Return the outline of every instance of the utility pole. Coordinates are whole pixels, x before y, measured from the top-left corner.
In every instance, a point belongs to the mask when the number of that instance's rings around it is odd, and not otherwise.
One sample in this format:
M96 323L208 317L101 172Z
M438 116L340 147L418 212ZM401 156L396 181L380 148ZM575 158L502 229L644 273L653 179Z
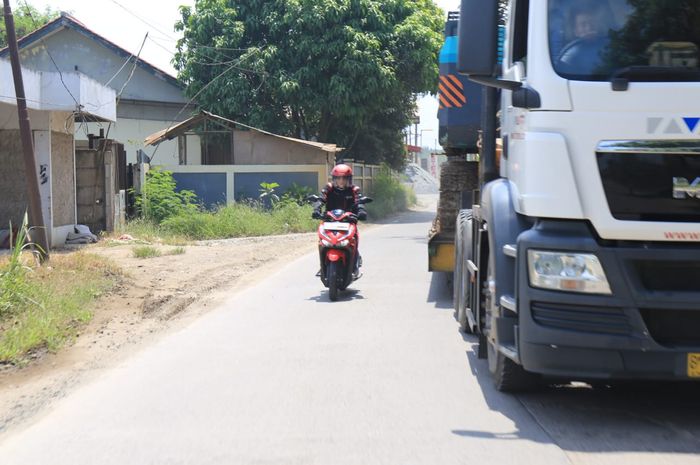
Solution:
M42 262L49 258L49 247L47 233L42 214L38 175L30 123L26 102L17 41L12 11L8 0L3 0L4 8L4 18L11 64L13 74L19 121L19 125L25 165L25 172L29 205L30 240L40 248L39 253Z

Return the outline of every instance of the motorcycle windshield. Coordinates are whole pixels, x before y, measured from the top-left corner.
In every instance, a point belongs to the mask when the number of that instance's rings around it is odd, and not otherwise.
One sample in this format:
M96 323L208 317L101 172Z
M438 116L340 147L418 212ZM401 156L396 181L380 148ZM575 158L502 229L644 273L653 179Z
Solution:
M593 81L620 78L637 81L700 81L700 0L549 0L549 42L551 59L557 74L568 79Z

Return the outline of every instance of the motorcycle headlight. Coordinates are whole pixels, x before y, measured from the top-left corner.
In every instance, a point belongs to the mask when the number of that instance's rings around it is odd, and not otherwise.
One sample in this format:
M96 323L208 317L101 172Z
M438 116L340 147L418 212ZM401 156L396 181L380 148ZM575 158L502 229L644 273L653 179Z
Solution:
M321 242L324 247L332 247L332 243L324 239L322 239Z
M344 241L340 241L338 244L339 247L347 247L349 244L349 240L342 240Z
M592 254L554 252L548 251L528 250L528 264L530 285L538 288L574 292L611 295L611 289L608 281L599 259Z

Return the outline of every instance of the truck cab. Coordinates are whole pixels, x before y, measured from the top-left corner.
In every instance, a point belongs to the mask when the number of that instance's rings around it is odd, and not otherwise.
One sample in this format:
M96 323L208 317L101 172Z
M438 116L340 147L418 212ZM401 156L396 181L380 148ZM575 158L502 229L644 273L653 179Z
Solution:
M504 146L497 179L484 183L468 224L470 257L460 265L475 281L462 289L467 328L481 334L483 350L500 389L518 389L540 375L571 379L694 379L700 377L700 164L700 0L633 2L625 0L510 0L507 18L499 17L497 0L463 0L459 32L458 68L475 82L500 91L500 127ZM496 67L497 27L505 21L506 37L502 67Z

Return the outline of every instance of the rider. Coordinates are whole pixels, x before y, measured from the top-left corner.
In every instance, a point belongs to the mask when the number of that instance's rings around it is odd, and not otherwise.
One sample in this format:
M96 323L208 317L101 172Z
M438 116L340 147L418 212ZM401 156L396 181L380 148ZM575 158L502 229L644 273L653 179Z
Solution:
M314 205L314 211L312 217L315 219L323 219L324 216L321 211L322 205L325 204L325 211L331 211L337 209L345 211L352 212L354 216L350 219L354 221L361 220L366 220L367 214L363 204L359 203L361 195L359 187L352 184L352 171L351 167L345 164L338 164L331 171L332 182L327 184L321 191L321 200ZM361 263L361 258L359 252L359 235L356 236L356 256L354 274L358 274Z

